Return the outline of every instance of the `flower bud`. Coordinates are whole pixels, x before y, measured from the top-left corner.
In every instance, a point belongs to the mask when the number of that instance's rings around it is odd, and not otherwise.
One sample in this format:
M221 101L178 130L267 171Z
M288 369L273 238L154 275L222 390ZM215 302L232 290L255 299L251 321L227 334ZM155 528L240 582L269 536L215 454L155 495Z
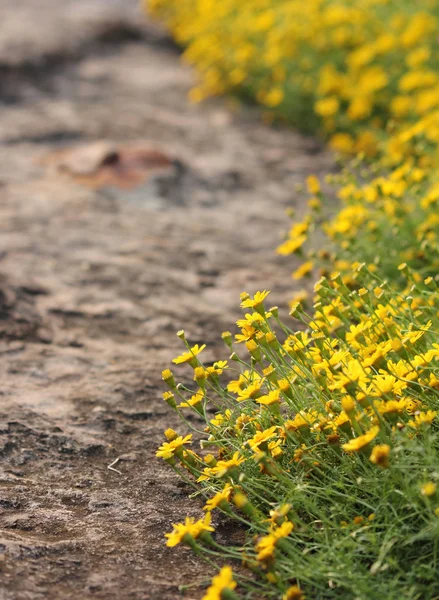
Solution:
M175 389L176 385L175 380L173 374L170 369L166 369L162 371L162 378L165 383L172 389Z
M228 348L229 347L231 350L233 342L232 334L228 331L226 331L221 334L222 339Z
M246 347L253 359L257 362L261 361L262 357L262 355L260 349L254 340L249 340L249 341L245 343Z
M168 442L172 442L174 440L178 437L178 433L174 430L170 428L169 428L164 432L166 439L167 437Z
M176 409L176 404L174 394L171 392L164 392L163 394L163 398L165 401L171 408Z

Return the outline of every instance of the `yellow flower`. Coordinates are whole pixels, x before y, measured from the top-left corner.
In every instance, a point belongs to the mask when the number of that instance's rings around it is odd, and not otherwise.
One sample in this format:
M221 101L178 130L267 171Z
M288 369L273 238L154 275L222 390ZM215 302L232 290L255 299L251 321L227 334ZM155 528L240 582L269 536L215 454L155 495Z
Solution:
M171 388L175 388L175 382L174 377L170 369L166 369L162 371L162 378Z
M387 415L389 416L394 415L403 414L407 407L407 400L402 399L400 400L391 400L384 402L376 401L374 404L375 408L377 409L379 413L385 416Z
M370 115L372 108L372 102L370 98L366 96L359 96L353 99L348 109L348 116L353 120L361 120L366 119Z
M305 600L305 596L303 592L298 585L294 585L288 588L288 589L282 597L282 600Z
M205 368L200 366L201 367L196 367L194 370L194 381L196 381L200 387L204 387L205 386L206 372Z
M334 115L338 112L339 108L339 102L337 98L333 97L327 97L329 98L322 99L316 102L314 106L315 112L319 115L323 117L330 117Z
M164 534L168 540L165 544L169 547L173 547L184 541L186 536L190 536L195 539L200 536L204 532L213 532L214 528L210 526L211 514L209 511L202 520L196 521L191 517L186 517L185 522L172 525L174 529L171 533Z
M372 396L377 397L392 393L397 395L401 395L402 391L409 385L405 382L397 379L395 376L387 374L385 371L380 371L380 374L373 377L373 381L366 392Z
M251 382L252 373L247 370L243 372L245 373L240 374L238 380L234 380L230 382L227 386L228 391L235 393L239 393L241 391Z
M293 420L285 420L284 426L286 431L299 431L309 429L316 418L316 415L312 413L307 413L304 411L300 411L302 412L296 414Z
M309 275L312 270L315 264L311 261L306 261L308 262L303 263L300 267L293 272L292 277L293 279L298 280L299 280L308 275Z
M436 492L437 488L437 484L433 482L430 481L425 484L421 487L421 494L424 496L429 497L433 496Z
M251 449L255 452L259 450L259 446L267 441L276 435L277 430L277 426L273 426L266 430L256 433L252 438L247 441L247 443Z
M239 402L250 399L254 400L261 396L261 388L263 384L263 380L249 384L245 389L238 392L238 396L237 400Z
M388 83L388 77L383 67L376 65L367 68L362 72L358 82L358 91L364 94L368 95L373 93L386 87Z
M233 487L227 483L224 487L222 491L218 492L211 498L207 501L205 507L204 505L204 510L211 511L215 508L219 506L223 503L228 501L233 491Z
M256 292L253 298L249 297L241 302L241 308L253 308L256 310L261 307L265 299L269 295L270 291L265 290L262 292Z
M383 445L378 445L374 447L370 456L370 459L373 464L386 468L389 466L389 462L390 446L386 444L381 444Z
M190 348L190 351L186 352L179 356L173 359L172 362L176 364L188 363L192 363L196 357L206 346L204 343L201 347L197 344Z
M170 459L180 452L185 444L191 444L192 434L190 434L184 437L179 436L171 441L163 443L156 452L156 456L162 458L166 460Z
M290 239L294 239L304 234L308 231L310 224L310 223L309 219L304 220L306 221L296 223L292 226L289 232L288 236ZM318 179L317 182L318 184Z
M365 368L361 363L361 362L355 359L351 359L346 366L342 368L342 373L338 374L332 378L333 382L328 386L331 391L339 389L345 389L349 388L354 384L362 389L363 389L368 381L368 375L370 371L370 368Z
M227 460L219 460L215 466L206 468L203 471L204 474L200 476L196 481L199 482L207 480L212 477L216 477L220 478L222 477L244 462L245 458L239 454L239 451L236 451L233 455L231 459Z
M225 566L220 570L219 574L213 577L211 586L208 589L202 600L221 600L226 597L223 593L232 592L230 591L234 590L237 584L233 579L233 575L231 567Z
M342 445L343 450L350 452L357 452L368 446L373 439L377 436L380 430L379 426L373 426L369 431L362 435L352 439L348 442Z
M268 92L263 99L263 104L270 108L275 107L282 103L284 99L284 94L283 90L279 87L275 87Z
M354 412L356 408L356 404L354 399L352 397L348 396L343 396L341 399L341 405L343 409L347 414L352 413Z
M204 399L204 391L200 390L193 395L192 395L190 399L184 402L181 402L178 406L179 408L188 407L196 407L200 405Z
M353 150L354 146L354 142L353 137L346 133L337 133L332 136L330 140L329 145L333 150L339 152L343 154L351 154Z
M403 338L402 342L403 342L404 345L408 341L413 344L417 342L425 333L427 331L431 328L432 324L432 323L431 319L427 324L416 331L411 331L406 334Z
M214 376L218 376L222 375L223 371L228 368L228 366L227 361L218 361L213 364L214 365L208 367L204 370L204 374L206 378L208 378Z
M409 67L414 69L414 68L418 67L429 59L431 55L431 51L429 47L423 46L424 47L419 47L414 50L408 54L406 58L406 62Z
M283 455L282 443L282 439L281 441L280 439L276 441L274 440L268 443L268 451L271 456L276 459Z
M302 235L294 239L289 239L282 244L277 248L277 253L284 256L292 254L297 252L303 245L307 239L307 235Z
M273 528L267 536L263 536L256 544L257 556L257 560L262 561L272 557L274 554L275 548L277 543L281 538L288 537L293 530L294 526L290 521L286 521L279 527Z
M309 194L318 195L321 191L319 179L314 175L312 175L307 177L306 181L308 190L311 193Z
M280 395L280 390L273 390L267 394L256 398L256 402L263 405L268 406L280 403L281 400Z
M177 408L176 407L175 397L173 393L169 391L162 393L163 398L168 404L170 406L173 408Z
M430 425L437 415L437 411L429 410L425 412L420 412L414 416L414 419L409 421L408 424L411 427L416 429L421 427L424 425Z
M253 326L257 328L261 328L261 327L265 322L264 316L257 312L251 313L246 313L243 319L237 319L236 324L240 327ZM251 300L250 296L246 295L243 300Z

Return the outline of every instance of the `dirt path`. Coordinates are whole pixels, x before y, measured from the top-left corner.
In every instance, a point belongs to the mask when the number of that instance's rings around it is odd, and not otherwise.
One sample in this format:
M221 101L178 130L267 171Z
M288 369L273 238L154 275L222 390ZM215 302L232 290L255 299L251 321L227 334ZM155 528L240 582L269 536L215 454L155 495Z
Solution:
M210 342L209 357L224 356L218 341L222 329L229 329L238 316L238 295L242 290L273 289L273 303L284 304L290 295L292 260L281 260L272 252L287 224L283 213L294 197L294 185L310 172L327 171L332 161L313 140L263 126L250 110L232 115L220 101L194 107L185 100L193 75L181 65L173 45L137 13L135 0L98 0L0 0L0 306L0 600L69 599L178 599L178 584L203 580L204 569L189 552L166 550L162 533L187 514L200 514L181 483L153 457L165 427L178 425L161 399L161 370L182 347L174 332L184 326L192 342ZM56 167L59 148L72 148L104 140L110 141L118 151L130 143L175 157L182 163L148 171L148 180L129 191L110 187L95 191ZM119 475L106 466L120 456ZM110 151L107 169L115 167ZM200 597L192 590L184 598Z

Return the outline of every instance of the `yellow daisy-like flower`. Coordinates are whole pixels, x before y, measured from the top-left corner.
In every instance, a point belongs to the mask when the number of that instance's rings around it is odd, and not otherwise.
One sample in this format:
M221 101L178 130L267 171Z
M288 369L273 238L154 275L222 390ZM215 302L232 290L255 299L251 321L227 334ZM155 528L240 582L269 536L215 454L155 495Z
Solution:
M231 567L225 565L220 571L218 575L214 576L212 580L212 585L208 589L202 600L221 600L225 597L224 593L233 591L237 585L233 578L233 573Z
M200 536L204 532L213 532L214 528L210 526L211 518L211 514L209 511L202 520L196 521L191 517L186 517L185 522L172 525L174 529L171 533L164 534L167 539L166 545L169 547L173 547L184 541L185 536L190 536L195 539Z
M238 399L237 397L238 402L251 399L255 400L262 395L261 389L263 382L262 380L249 384L245 389L238 392Z
M241 302L241 308L253 308L256 310L261 307L265 299L269 295L270 291L265 290L261 292L256 292L253 298L247 298Z
M238 393L244 389L252 380L255 374L247 370L240 374L237 380L230 381L227 386L227 390L231 392Z
M355 359L351 359L346 366L342 368L342 373L333 377L333 382L328 386L331 391L339 389L346 389L354 384L363 389L368 381L368 373L370 372L370 368L364 368L360 361Z
M294 253L298 251L303 245L307 240L307 235L302 235L294 239L288 239L277 248L277 253L281 255L286 256Z
M171 441L163 443L158 449L156 453L156 456L165 460L171 459L176 454L182 449L185 444L191 444L192 434L190 434L184 437L180 436Z
M197 344L190 348L190 351L184 353L177 357L171 361L176 364L191 363L196 357L206 346L204 343L201 347Z
M267 394L260 397L256 399L256 402L263 405L268 406L280 403L281 400L280 395L280 390L273 390Z
M362 435L352 439L348 442L342 445L343 450L350 452L357 452L361 450L367 446L378 434L380 430L379 426L373 426L369 431Z
M288 589L282 597L282 600L305 600L305 596L303 592L298 585L294 585L289 588Z
M236 322L239 328L250 327L248 326L257 328L263 325L265 322L264 316L257 312L251 313L246 313L243 319L238 319Z
M386 468L389 466L389 462L390 446L387 444L381 444L383 445L378 445L374 447L370 456L370 461L374 464L381 467Z
M386 372L382 371L379 375L375 375L372 382L367 391L371 396L377 397L392 393L400 395L405 388L409 385L406 382L398 380L395 376L387 374Z
M350 430L350 420L347 414L343 411L341 411L341 413L334 418L331 422L331 426L332 425L336 428L343 430Z
M233 487L227 483L222 491L218 492L211 498L207 501L205 506L203 510L211 511L225 502L228 502L233 491Z
M216 413L215 417L209 421L211 424L218 427L222 425L225 421L230 419L231 413L230 409L226 409L225 413Z
M276 425L268 429L260 432L257 432L252 438L247 441L247 443L254 452L259 451L259 446L267 441L276 435L277 427Z
M427 331L431 328L432 324L432 321L429 321L429 322L418 330L416 331L411 331L406 334L403 338L402 342L403 342L404 345L405 343L409 342L413 344L417 342L425 333Z
M429 410L425 412L420 412L414 416L414 419L409 421L408 424L411 427L416 429L421 427L424 425L430 425L437 415L437 411Z
M314 266L314 264L312 261L308 261L304 263L297 269L292 274L292 278L295 280L299 280L306 276L310 274Z
M429 497L433 496L436 492L437 488L437 484L433 482L430 481L425 484L421 487L421 494L424 496Z
M313 412L306 412L302 411L296 414L293 420L289 420L285 421L284 426L287 431L298 431L302 430L309 429L316 419L317 418L317 414Z
M209 468L205 468L202 475L197 479L197 482L205 481L213 477L217 477L221 478L233 469L238 466L246 460L244 457L239 454L239 451L236 451L233 455L231 459L227 460L219 460L215 466Z
M308 190L311 194L315 195L319 194L320 190L321 190L320 185L319 179L314 175L311 175L307 177L306 182Z
M280 457L283 453L283 449L281 448L282 442L282 440L280 440L274 441L274 440L268 443L268 451L271 455L275 459Z
M374 405L380 414L387 416L395 415L404 413L406 411L407 403L407 399L401 399L399 400L390 400L386 402L378 401L374 402Z
M252 339L256 335L258 331L255 327L250 326L246 326L241 328L241 334L237 334L235 335L235 339L236 343L240 343L245 342Z
M257 555L257 560L263 561L273 556L277 542L281 539L289 536L294 528L294 524L289 521L286 521L278 527L272 529L268 535L261 538L256 545Z
M315 103L314 108L315 112L319 115L323 117L327 117L334 116L338 112L339 108L339 103L338 99L334 97L326 98L320 100Z
M200 390L193 395L192 395L190 399L184 402L181 402L178 406L179 408L186 407L196 407L200 405L204 398L204 391Z

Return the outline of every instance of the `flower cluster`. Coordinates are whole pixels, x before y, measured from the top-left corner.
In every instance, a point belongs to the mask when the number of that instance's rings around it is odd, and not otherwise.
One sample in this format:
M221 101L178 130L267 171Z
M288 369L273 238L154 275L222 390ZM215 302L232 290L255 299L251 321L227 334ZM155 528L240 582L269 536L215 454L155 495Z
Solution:
M295 0L260 0L253 2L198 0L149 0L149 11L164 20L178 42L186 47L184 59L197 67L201 82L191 93L192 100L198 101L210 95L232 92L255 99L275 115L314 130L319 124L330 138L331 146L343 152L364 152L372 157L376 154L383 127L391 121L398 125L403 123L404 135L388 146L392 156L398 160L407 151L413 132L407 132L407 120L427 119L433 123L432 115L439 107L439 89L437 36L438 26L438 0L310 0L306 3ZM437 124L434 134L437 140Z
M169 388L163 399L202 440L200 452L193 450L191 434L181 436L169 429L157 453L206 497L206 518L175 525L167 543L186 543L203 556L242 563L253 575L239 577L239 588L248 598L317 599L387 598L437 598L437 562L439 539L439 299L437 286L439 263L439 42L439 0L254 0L248 3L236 0L148 0L150 10L165 21L178 43L185 47L184 60L196 67L201 80L191 92L192 101L227 92L262 104L267 117L321 132L333 150L356 158L326 182L336 184L341 209L329 213L320 181L314 175L307 180L309 214L292 224L277 252L282 255L296 255L305 259L292 274L293 280L320 277L313 289L298 290L290 306L296 329L279 317L278 307L266 308L268 290L240 297L245 316L237 322L238 334L222 333L231 358L205 366L201 358L204 347L187 344L185 352L173 362L192 367L194 386L178 384L169 368L162 375ZM219 544L209 520L218 511L246 527L245 540L238 546ZM237 598L236 582L227 566L214 579L205 599ZM328 243L317 250L309 243L316 228L323 229Z
M165 21L177 41L185 47L184 60L196 66L201 82L190 94L197 101L213 94L228 92L258 101L271 116L323 134L333 149L343 154L359 155L373 160L372 172L358 176L358 169L343 175L338 195L344 205L339 213L324 223L324 229L337 251L341 272L346 261L378 262L391 277L400 263L406 262L432 274L439 268L439 257L437 252L439 185L437 174L439 133L439 0L310 0L306 3L295 0L260 0L253 2L198 0L150 0L148 9ZM322 219L318 214L322 198L318 181L310 184L311 216L293 226L278 251L282 254L301 253L311 232ZM298 279L311 273L315 263L314 256L310 258L292 277Z
M381 574L373 584L377 597L385 596L392 580L396 594L422 574L419 584L412 585L414 599L437 578L433 560L439 527L439 497L436 493L439 476L439 345L436 334L439 324L439 297L431 279L413 284L411 269L404 268L406 286L398 293L364 264L353 268L352 282L347 286L340 275L320 279L314 290L314 311L309 316L298 302L289 314L300 323L295 331L279 318L277 307L265 308L268 292L241 295L242 308L251 311L238 321L239 331L235 337L236 349L220 369L204 366L199 352L196 363L186 361L194 373L194 386L177 385L167 369L162 375L173 395L183 401L173 407L202 440L201 447L210 449L209 455L187 448L191 436L182 437L171 431L157 453L205 495L207 516L203 521L188 519L167 536L169 546L183 541L202 554L238 559L260 577L261 583L254 583L255 598L271 589L285 598L303 598L305 590L321 598L368 597L372 569ZM210 511L220 511L248 527L247 540L240 546L223 546L215 541L210 523ZM196 395L202 398L196 406L185 400ZM231 587L223 597L237 597ZM231 333L223 336L229 345ZM379 557L386 546L385 560Z

